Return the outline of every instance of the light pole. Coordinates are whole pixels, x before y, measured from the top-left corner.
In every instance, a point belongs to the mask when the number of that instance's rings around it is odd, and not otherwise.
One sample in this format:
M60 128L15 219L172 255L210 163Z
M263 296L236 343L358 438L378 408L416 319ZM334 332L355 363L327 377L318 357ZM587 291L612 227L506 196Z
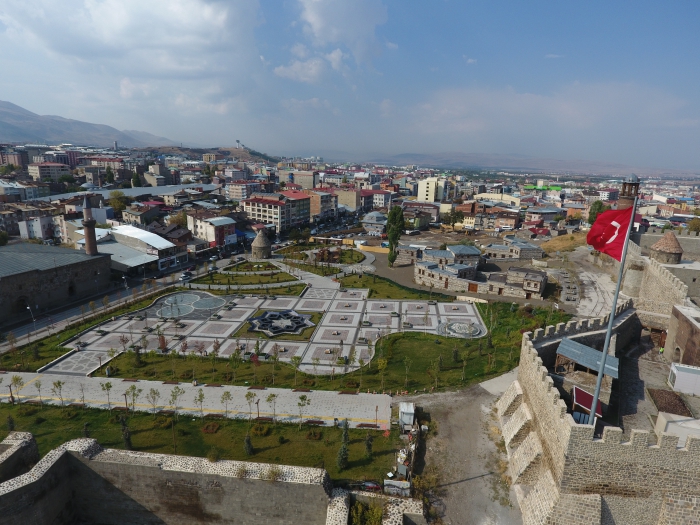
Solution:
M36 332L36 321L31 308L30 306L27 306L27 310L29 310L32 317L34 329L34 332Z
M128 286L127 283L126 276L123 276L122 278L124 282L124 286L125 290L128 290Z

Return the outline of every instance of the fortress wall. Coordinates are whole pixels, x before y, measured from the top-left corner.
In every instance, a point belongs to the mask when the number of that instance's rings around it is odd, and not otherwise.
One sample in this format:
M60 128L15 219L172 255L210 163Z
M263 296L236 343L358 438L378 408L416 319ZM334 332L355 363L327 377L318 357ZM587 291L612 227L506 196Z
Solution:
M39 460L38 449L32 433L16 432L10 432L8 436L0 444L0 483L28 472L33 465Z
M678 232L678 230L673 230L684 252L686 258L698 259L700 256L700 236L699 232L692 232L685 230ZM656 228L652 227L645 233L640 233L632 232L630 238L634 243L640 246L641 250L645 255L649 254L650 247L660 240L666 232L662 232L661 228Z
M668 270L654 259L650 259L642 281L639 298L635 299L634 304L635 308L649 313L667 316L671 314L674 304L684 304L688 293L688 287Z

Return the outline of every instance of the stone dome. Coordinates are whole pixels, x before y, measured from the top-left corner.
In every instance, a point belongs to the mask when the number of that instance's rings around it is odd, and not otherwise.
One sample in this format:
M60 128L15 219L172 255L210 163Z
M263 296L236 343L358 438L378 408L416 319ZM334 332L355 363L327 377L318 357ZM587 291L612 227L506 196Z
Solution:
M679 264L681 261L683 250L675 234L671 231L669 231L658 241L650 247L650 257L664 264Z
M251 246L252 258L257 259L265 259L270 258L271 254L271 243L264 229L260 229L257 234Z

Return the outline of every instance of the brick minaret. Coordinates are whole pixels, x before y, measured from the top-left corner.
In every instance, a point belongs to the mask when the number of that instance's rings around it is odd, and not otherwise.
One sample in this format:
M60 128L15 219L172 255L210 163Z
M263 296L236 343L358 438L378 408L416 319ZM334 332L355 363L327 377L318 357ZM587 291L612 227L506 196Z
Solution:
M84 230L85 250L85 254L93 256L98 254L95 229L96 221L93 217L92 213L90 200L86 194L84 201L83 208L83 219L82 223Z

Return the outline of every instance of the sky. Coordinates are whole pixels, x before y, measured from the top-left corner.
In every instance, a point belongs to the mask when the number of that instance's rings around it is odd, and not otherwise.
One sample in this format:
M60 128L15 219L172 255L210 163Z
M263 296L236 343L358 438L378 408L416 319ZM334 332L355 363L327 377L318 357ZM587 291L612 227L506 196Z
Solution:
M148 132L196 145L231 146L238 140L256 150L279 155L318 155L337 160L363 160L395 154L456 152L523 155L557 159L613 162L636 166L700 170L700 1L600 1L580 2L431 0L60 0L3 0L0 4L0 97L31 111Z

